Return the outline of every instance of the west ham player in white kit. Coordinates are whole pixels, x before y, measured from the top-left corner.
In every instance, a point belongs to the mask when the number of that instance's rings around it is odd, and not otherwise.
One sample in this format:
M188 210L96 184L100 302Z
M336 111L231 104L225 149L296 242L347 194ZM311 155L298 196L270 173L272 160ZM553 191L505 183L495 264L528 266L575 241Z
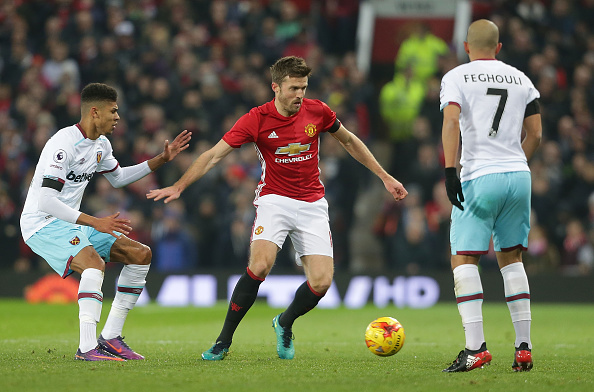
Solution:
M531 313L529 284L522 261L522 250L527 249L530 224L531 175L527 162L538 148L542 132L540 111L538 102L539 94L530 80L518 70L494 58L501 48L497 26L489 20L478 20L470 25L464 45L470 61L451 70L442 79L440 99L440 107L443 112L442 140L445 158L446 188L449 199L456 208L452 209L450 237L455 294L465 333L466 345L446 372L468 371L490 363L492 357L487 349L483 332L482 306L483 292L478 266L480 255L486 254L492 237L499 267L503 278L506 299L516 334L515 344L516 350L512 367L514 371L529 371L532 367L530 332ZM460 135L462 143L460 180L456 173Z
M319 140L321 133L328 132L355 158L380 178L396 201L408 195L405 188L382 168L361 140L351 133L337 120L334 112L324 102L304 98L311 70L302 58L290 56L279 59L270 69L275 99L243 115L214 147L201 155L173 186L151 191L146 197L168 202L177 198L193 182L199 179L235 148L239 148L242 144L253 142L263 168L254 203L257 211L251 238L250 256L247 269L235 286L222 330L214 345L202 354L203 360L221 360L227 355L236 328L255 300L261 283L269 273L286 238L290 236L296 251L301 260L307 280L297 289L294 299L287 309L272 320L277 339L277 354L282 359L293 359L294 353L292 326L295 319L315 307L331 285L333 277L333 253L327 203L324 197L324 188L319 178Z
M84 190L95 173L103 174L114 187L121 187L138 180L174 158L177 154L187 148L192 134L186 131L179 134L171 144L165 141L164 152L155 157L137 165L121 168L112 153L112 147L106 136L112 134L119 119L116 90L104 84L93 83L86 86L81 93L81 118L80 123L62 129L49 139L43 149L29 189L20 221L23 238L29 247L48 262L51 267L64 278L73 272L81 273L78 296L80 328L80 344L74 359L90 361L144 359L127 345L121 336L123 325L128 313L134 306L145 285L145 279L151 263L151 251L149 247L126 237L132 229L127 219L118 218L120 212L100 219L79 211ZM103 296L101 289L103 281L105 265L108 261L125 263L118 280L117 291L108 318L100 336L96 337L96 326L100 318Z

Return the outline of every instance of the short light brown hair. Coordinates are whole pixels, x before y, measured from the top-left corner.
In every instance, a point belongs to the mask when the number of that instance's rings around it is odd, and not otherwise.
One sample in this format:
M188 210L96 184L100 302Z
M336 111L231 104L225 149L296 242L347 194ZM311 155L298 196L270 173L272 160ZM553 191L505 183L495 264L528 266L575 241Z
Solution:
M294 56L287 56L276 61L274 65L270 67L271 78L273 83L280 85L286 76L293 77L309 77L311 73L312 69L308 67L303 58Z

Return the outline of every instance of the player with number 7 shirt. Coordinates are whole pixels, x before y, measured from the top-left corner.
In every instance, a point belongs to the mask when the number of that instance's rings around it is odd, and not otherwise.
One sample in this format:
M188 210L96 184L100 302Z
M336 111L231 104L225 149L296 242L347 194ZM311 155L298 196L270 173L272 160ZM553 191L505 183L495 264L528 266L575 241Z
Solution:
M450 236L455 295L466 338L466 347L444 372L468 371L489 364L492 359L485 342L482 313L483 291L478 266L480 255L487 254L492 237L499 267L503 278L505 295L516 335L514 361L512 367L514 371L529 371L533 366L530 336L531 313L529 284L522 261L522 251L527 249L530 224L531 176L528 162L540 144L542 131L538 92L528 77L519 70L496 59L501 47L498 28L493 22L484 19L473 22L469 27L464 47L470 61L451 70L441 79L440 108L443 112L442 142L444 147L446 187L448 197L452 204ZM462 142L460 179L456 170L460 138Z

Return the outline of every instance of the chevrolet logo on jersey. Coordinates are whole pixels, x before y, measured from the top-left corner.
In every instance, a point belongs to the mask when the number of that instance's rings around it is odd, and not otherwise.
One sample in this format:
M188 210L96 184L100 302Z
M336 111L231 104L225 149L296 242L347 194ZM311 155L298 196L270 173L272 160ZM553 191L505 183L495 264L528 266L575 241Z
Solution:
M311 143L309 144L303 145L299 143L291 143L287 146L282 147L278 147L275 153L278 154L288 154L288 156L293 156L298 155L305 151L307 151L310 149Z

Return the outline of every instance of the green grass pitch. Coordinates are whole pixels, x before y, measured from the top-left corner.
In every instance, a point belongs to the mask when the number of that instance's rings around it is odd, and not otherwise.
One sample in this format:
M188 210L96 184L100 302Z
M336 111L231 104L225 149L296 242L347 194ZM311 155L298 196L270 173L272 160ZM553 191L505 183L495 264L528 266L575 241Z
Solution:
M226 311L226 303L210 308L165 308L153 304L135 309L130 313L124 331L128 343L147 360L116 363L74 361L73 357L78 345L78 305L33 305L17 300L0 300L0 391L105 391L170 391L301 391L460 391L469 390L492 391L594 391L594 305L532 304L532 331L534 370L526 373L512 372L514 334L506 304L484 304L485 335L493 358L491 366L465 373L446 374L440 371L452 361L464 344L463 332L455 303L441 303L429 309L398 309L392 306L380 309L370 306L360 309L315 309L294 324L296 358L291 361L277 359L271 319L281 311L257 302L240 325L229 356L222 362L200 361L200 353L209 348L219 331ZM368 323L378 316L393 316L404 325L406 339L403 349L393 357L379 358L368 351L364 342L364 332ZM103 306L101 328L109 310L110 302Z

